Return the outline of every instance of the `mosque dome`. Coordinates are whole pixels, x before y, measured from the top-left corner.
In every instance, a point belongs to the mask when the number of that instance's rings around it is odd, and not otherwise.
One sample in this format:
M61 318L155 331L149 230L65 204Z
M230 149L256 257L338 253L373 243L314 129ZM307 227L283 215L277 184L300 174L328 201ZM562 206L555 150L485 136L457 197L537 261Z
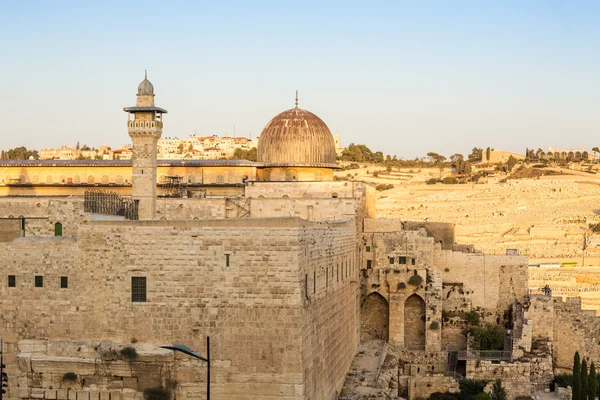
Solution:
M265 127L260 135L257 150L257 161L269 164L283 165L336 167L336 155L334 139L328 127L319 117L308 111L298 108L296 103L296 107L285 111L274 117Z
M138 95L154 95L154 88L152 84L147 78L147 74L145 74L145 77L143 81L139 84L138 89Z

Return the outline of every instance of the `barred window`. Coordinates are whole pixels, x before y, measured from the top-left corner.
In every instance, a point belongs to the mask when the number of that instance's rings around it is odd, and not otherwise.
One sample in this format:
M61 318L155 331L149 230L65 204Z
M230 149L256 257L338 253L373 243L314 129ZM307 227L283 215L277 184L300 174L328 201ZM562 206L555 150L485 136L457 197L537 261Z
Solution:
M394 264L394 262L395 258L393 257L389 257L389 262L390 264Z
M399 259L399 264L407 264L407 257L405 256L400 256Z
M132 302L146 302L146 277L132 277Z
M370 252L371 251L371 247L370 246L366 246L366 252Z
M64 276L63 275L60 279L60 287L63 288L68 288L68 277Z
M8 287L16 287L16 276L14 275L8 275Z
M34 281L35 287L43 287L43 276L35 276Z

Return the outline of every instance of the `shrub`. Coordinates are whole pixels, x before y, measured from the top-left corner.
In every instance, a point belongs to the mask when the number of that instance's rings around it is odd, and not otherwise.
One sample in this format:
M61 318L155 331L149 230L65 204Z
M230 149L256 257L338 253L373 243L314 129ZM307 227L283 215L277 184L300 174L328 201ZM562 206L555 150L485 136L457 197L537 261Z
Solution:
M433 393L429 396L429 400L458 400L460 395L456 394L436 392L434 393Z
M486 381L480 381L476 380L464 379L459 383L461 398L468 398L471 396L475 396L483 392L483 390L486 385Z
M466 313L464 318L466 323L471 326L479 326L480 324L480 315L475 311L468 311L470 312Z
M148 388L144 389L143 394L144 399L147 400L170 400L170 391L164 388L159 387L157 388Z
M433 185L437 183L437 179L433 178L430 179L425 182L429 185Z
M490 400L490 398L491 398L489 394L482 392L480 393L479 393L473 397L476 400Z
M387 184L379 184L376 186L376 190L378 191L382 191L390 189L389 188ZM393 185L392 186L393 188Z
M409 284L413 286L417 286L421 285L422 281L423 281L421 277L420 276L415 274L409 278L408 283Z
M436 321L432 321L430 325L430 329L435 330L439 329L439 323Z
M130 346L129 346L122 348L119 353L121 357L130 361L137 359L138 355L136 349Z
M498 325L487 324L482 327L476 327L472 329L472 332L475 346L480 350L503 350L504 342L504 330Z
M501 381L500 379L497 379L493 385L491 395L491 399L496 400L507 400L507 394L505 390L502 386Z
M68 372L63 374L63 381L69 382L73 382L77 380L77 374L73 372Z
M397 285L397 289L399 290L404 289L406 288L406 284L403 282L399 282Z
M457 178L453 177L445 177L442 181L442 183L447 184L458 184L459 182Z
M378 177L378 171L374 171L372 175L374 177Z

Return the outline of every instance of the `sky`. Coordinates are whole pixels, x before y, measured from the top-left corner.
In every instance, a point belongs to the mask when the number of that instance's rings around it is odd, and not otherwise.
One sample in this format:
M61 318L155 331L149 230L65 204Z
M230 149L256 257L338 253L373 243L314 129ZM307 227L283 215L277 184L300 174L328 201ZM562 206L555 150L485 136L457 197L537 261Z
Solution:
M119 146L130 143L123 107L135 105L136 91L146 69L155 89L157 106L167 109L163 137L224 134L256 137L272 117L294 105L295 89L300 91L299 105L324 119L333 134L339 130L343 145L356 142L407 160L434 151L442 154L469 153L473 147L489 147L523 153L525 148L588 148L599 146L600 103L600 1L373 1L144 1L0 1L0 105L3 121L0 125L1 149L24 146L37 149L80 144Z

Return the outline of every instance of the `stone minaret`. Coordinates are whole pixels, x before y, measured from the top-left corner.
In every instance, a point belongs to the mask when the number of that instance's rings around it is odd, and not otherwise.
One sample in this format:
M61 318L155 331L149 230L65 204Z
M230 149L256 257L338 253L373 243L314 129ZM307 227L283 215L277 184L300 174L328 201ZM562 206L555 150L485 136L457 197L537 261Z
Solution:
M161 136L163 126L162 115L168 111L154 106L154 87L147 79L147 74L138 87L136 107L127 107L123 109L128 113L128 132L132 140L133 147L132 154L132 197L139 200L139 220L153 220L156 215L156 201L157 175L156 171L157 157L157 142Z

